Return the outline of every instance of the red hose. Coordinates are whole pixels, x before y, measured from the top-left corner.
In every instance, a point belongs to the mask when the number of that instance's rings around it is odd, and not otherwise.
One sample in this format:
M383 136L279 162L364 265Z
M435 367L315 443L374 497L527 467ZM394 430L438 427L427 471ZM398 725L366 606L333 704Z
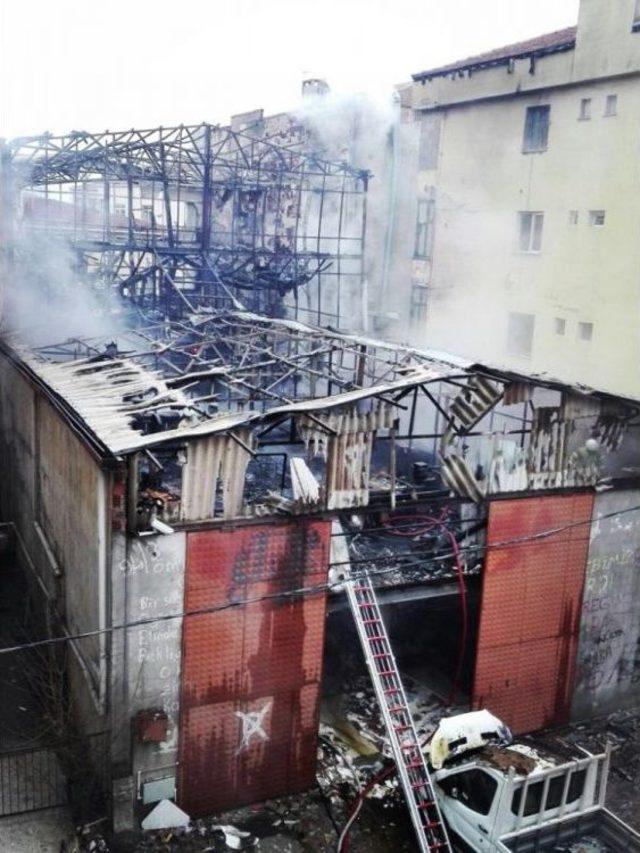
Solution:
M388 529L390 534L406 537L413 537L423 535L439 527L449 538L454 556L460 597L460 633L458 645L458 656L450 691L446 705L451 706L455 702L459 689L468 635L468 610L467 593L460 550L456 537L446 523L447 509L443 508L439 516L435 517L421 514L412 515L394 516L393 522L422 522L424 524L402 531ZM387 528L387 523L382 526Z
M446 705L450 706L454 704L459 690L459 686L461 678L468 635L468 612L467 593L461 556L459 546L456 538L452 531L443 524L443 528L449 537L454 554L460 594L460 611L461 617L458 656L454 678L452 679L451 688Z
M350 829L350 824L365 798L375 785L384 781L395 774L397 770L397 765L393 763L388 767L381 771L372 778L358 794L349 813L345 826L347 829L343 833L343 839L342 843L338 842L337 853L346 853L349 849L349 838L348 833ZM429 743L435 732L435 728L424 741L421 745L421 750Z

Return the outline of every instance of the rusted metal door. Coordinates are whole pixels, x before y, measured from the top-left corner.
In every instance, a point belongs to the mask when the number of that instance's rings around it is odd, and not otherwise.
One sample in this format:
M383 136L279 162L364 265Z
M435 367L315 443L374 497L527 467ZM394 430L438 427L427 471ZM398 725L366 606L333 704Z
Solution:
M281 595L290 591L324 584L329 570L330 522L298 520L291 522L188 534L185 606L183 637L178 796L180 805L191 815L199 815L303 789L314 783L326 599L324 590L302 596Z
M581 607L593 504L592 493L493 501L489 507L488 550L485 565L472 706L488 709L502 719L517 733L566 722L569 718L573 690Z

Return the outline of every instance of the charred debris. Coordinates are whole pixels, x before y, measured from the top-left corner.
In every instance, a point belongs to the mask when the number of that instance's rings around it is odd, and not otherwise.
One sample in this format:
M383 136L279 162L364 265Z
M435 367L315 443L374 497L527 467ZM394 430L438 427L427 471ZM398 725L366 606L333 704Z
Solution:
M126 487L121 526L142 535L205 522L330 513L343 523L346 560L365 563L378 573L381 586L450 578L452 560L439 558L450 524L465 549L465 571L480 570L484 497L501 493L601 485L631 472L625 440L638 403L540 377L518 375L448 355L388 343L343 330L354 320L343 312L351 294L363 290L368 172L319 158L299 144L285 147L218 126L204 125L35 137L3 144L2 227L10 249L3 257L7 272L20 287L32 289L54 312L59 294L44 258L62 254L72 279L97 299L107 332L30 344L28 333L5 334L4 351L43 389L101 462L118 470ZM340 586L339 560L332 579Z

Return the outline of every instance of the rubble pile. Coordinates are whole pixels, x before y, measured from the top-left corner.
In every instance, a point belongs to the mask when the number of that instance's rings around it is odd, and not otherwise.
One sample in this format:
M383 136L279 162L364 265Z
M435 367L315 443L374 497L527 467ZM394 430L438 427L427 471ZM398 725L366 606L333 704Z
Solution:
M335 849L338 829L327 812L323 798L318 790L312 791L243 808L211 818L192 820L188 826L147 832L140 838L132 842L115 841L108 847L81 847L82 853L166 853L225 853L230 850L256 851L256 853L305 853ZM392 847L380 849L392 851Z
M368 676L360 676L336 699L326 701L321 713L318 782L329 808L341 825L345 823L361 791L374 779L390 767L391 751L385 733L383 719ZM368 791L365 806L353 831L354 836L366 834L371 823L379 833L385 826L398 835L395 844L401 845L405 832L410 840L409 823L403 796L395 775L391 774L382 779ZM442 702L410 677L404 676L405 690L419 737L426 743L443 713Z
M357 574L359 566L366 565L367 571L374 579L377 587L387 587L428 582L442 582L454 580L457 576L453 561L438 559L437 555L448 552L450 544L435 537L431 540L402 538L392 536L359 534L355 534L349 544L350 555L353 561L352 571ZM465 568L465 575L478 575L480 570L480 562L472 559Z
M318 789L243 808L209 818L191 820L188 826L147 832L126 844L121 841L107 842L99 833L78 831L78 853L221 853L231 850L253 850L259 853L312 853L334 850L339 835L359 794L370 781L389 767L389 751L382 719L370 684L365 676L360 676L339 696L325 701L319 733ZM596 753L603 751L608 741L614 747L607 799L608 805L635 827L640 827L640 711L617 712L608 717L535 735L532 741L542 748L547 737L574 753L576 746ZM392 774L374 785L368 793L362 810L350 833L350 850L354 853L407 853L415 848L402 794ZM410 678L405 677L407 696L421 737L426 741L444 713L455 713L464 709L445 709L436 697ZM602 845L597 839L586 836L569 848L565 853L603 853Z

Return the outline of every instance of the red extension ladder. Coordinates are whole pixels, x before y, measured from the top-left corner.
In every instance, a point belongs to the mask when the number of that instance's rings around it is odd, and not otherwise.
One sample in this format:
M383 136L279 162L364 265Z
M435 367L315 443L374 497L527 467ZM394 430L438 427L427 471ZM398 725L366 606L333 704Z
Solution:
M351 609L379 704L381 708L399 776L421 851L451 851L449 839L434 792L432 783L388 637L373 585L368 576L346 580L345 586Z

